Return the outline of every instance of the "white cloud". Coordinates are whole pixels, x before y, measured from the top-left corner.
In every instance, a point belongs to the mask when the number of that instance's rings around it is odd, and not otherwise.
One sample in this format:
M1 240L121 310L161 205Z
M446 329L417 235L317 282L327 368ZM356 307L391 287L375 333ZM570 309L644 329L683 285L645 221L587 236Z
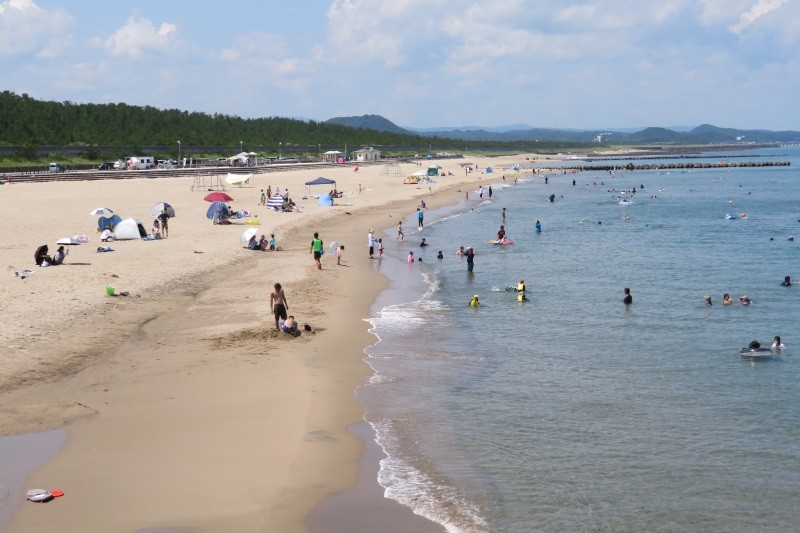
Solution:
M749 10L741 14L738 23L730 27L731 32L739 35L753 24L759 19L778 9L789 0L758 0L756 4L752 6Z
M39 54L43 57L53 57L64 50L63 44L70 41L70 37L66 32L74 26L74 19L67 13L60 9L50 11L41 8L32 0L8 0L0 3L0 56L14 56L32 53Z
M123 57L133 60L140 60L152 53L169 53L176 43L176 35L177 25L165 22L157 29L149 19L130 17L122 28L118 29L114 34L102 43L111 57Z

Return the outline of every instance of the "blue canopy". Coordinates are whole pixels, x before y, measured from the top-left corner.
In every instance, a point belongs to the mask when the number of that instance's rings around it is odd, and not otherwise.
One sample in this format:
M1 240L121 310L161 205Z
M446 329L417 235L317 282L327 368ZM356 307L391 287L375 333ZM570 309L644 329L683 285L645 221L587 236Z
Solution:
M212 202L209 207L206 215L208 219L213 219L215 213L222 211L226 211L228 206L223 202Z

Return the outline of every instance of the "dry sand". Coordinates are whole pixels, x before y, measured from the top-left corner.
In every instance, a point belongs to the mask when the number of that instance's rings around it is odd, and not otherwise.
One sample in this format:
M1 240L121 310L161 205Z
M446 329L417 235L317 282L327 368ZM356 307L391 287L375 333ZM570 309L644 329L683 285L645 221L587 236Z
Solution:
M342 166L255 175L255 188L229 188L235 209L250 209L261 219L260 234L274 232L283 251L273 253L244 250L238 242L245 225L213 226L205 217L204 191L191 191L192 178L155 178L11 185L0 188L7 209L0 213L4 234L0 307L5 321L0 336L0 434L9 435L68 427L67 443L57 456L30 476L25 486L64 490L67 495L46 505L21 503L8 526L9 531L124 531L152 528L196 528L203 531L304 531L304 517L324 498L355 484L364 443L347 431L363 417L353 392L369 372L362 352L373 340L363 319L385 281L365 251L367 230L393 226L424 197L430 207L463 198L464 192L501 179L501 174L466 176L457 159L436 162L453 174L432 187L402 184L402 178L382 176L384 166ZM97 254L96 218L87 214L96 207L109 207L150 227L149 207L165 200L177 209L168 240L111 242L114 252ZM275 332L267 297L276 281L284 284L291 314L315 330L298 338ZM72 247L64 266L43 268L32 265L36 248L72 234L89 234L91 243ZM320 175L335 179L344 196L334 208L317 207L315 199L299 200L306 191L303 183ZM305 207L304 213L276 213L257 205L261 188L279 186ZM315 230L327 244L334 240L346 245L344 266L336 266L333 254L325 254L323 271L316 270L308 247ZM521 161L525 155L502 160L470 158L482 168ZM106 297L107 283L131 294L127 297ZM27 268L36 272L23 280L13 274ZM406 163L400 167L406 176L419 168ZM311 194L328 192L318 187Z

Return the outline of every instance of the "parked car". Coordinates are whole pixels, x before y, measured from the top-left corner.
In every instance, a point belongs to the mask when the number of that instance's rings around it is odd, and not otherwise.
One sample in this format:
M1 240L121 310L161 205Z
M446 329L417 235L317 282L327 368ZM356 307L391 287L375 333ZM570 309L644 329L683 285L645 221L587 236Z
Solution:
M55 173L62 173L66 171L65 167L57 163L53 162L52 161L49 165L49 171Z
M116 167L114 162L104 162L100 164L99 164L97 168L99 170L112 170Z

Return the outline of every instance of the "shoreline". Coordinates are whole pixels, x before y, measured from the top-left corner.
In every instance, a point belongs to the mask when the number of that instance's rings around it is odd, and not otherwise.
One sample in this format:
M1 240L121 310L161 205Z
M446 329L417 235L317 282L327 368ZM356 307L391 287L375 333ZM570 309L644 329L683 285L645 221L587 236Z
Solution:
M5 392L3 415L8 420L9 407L50 405L37 424L39 428L71 423L67 445L56 457L29 477L28 484L58 479L68 496L46 507L20 506L10 528L57 522L80 525L83 505L116 520L132 520L131 527L145 527L142 516L130 516L117 508L127 502L115 496L88 500L80 491L106 480L95 473L98 454L127 485L151 488L134 466L145 464L175 467L158 481L167 490L195 494L201 501L207 490L198 474L179 469L178 464L212 464L221 461L250 481L259 461L266 471L285 465L265 489L262 478L251 481L259 496L244 502L232 493L246 485L241 477L231 485L230 474L216 481L216 491L227 493L224 512L204 509L202 504L186 506L194 511L177 512L156 496L135 494L134 500L152 516L152 526L200 525L208 529L281 524L296 528L318 501L355 483L362 446L346 429L364 415L353 392L369 372L362 350L374 341L363 322L355 327L352 317L362 320L386 280L372 268L335 267L328 255L322 273L315 272L304 246L297 243L313 226L322 226L322 238L349 244L344 263L354 266L367 258L363 248L367 227L380 227L389 212L408 213L419 198L456 197L455 189L482 179L500 177L475 174L449 186L437 186L435 193L401 190L400 197L351 208L352 216L310 214L284 230L285 252L253 256L246 252L215 266L217 272L179 283L168 279L169 290L159 298L113 302L127 322L117 325L118 345L109 347L108 333L82 340L89 353L88 359L78 359L69 376ZM267 334L271 319L264 316L264 297L273 277L285 285L291 308L301 322L311 322L318 333L296 339L274 339ZM226 439L207 424L215 419L254 436L257 442L244 444L237 438ZM246 411L250 404L287 406L282 413L267 412L268 424L245 412L231 417L229 409ZM217 456L216 451L227 446L256 458L275 436L284 443L257 460ZM96 411L79 419L62 417L72 398ZM335 302L354 294L372 295L338 315ZM256 390L262 381L274 388L269 391L216 389L222 382L240 389L247 379ZM124 434L132 427L142 429L155 442L129 442L143 437ZM238 274L234 284L224 271L253 264L257 266ZM270 423L283 424L293 436L276 435ZM286 372L292 379L283 384L273 374ZM277 277L263 272L275 270L292 274ZM199 437L212 441L196 450ZM124 466L114 461L132 463L127 471L118 471ZM97 454L98 441L110 446ZM180 355L177 361L164 361L167 355ZM182 400L172 391L186 392ZM98 317L89 313L87 324ZM224 398L226 410L217 405ZM274 345L265 350L263 341ZM174 450L165 456L165 446Z

